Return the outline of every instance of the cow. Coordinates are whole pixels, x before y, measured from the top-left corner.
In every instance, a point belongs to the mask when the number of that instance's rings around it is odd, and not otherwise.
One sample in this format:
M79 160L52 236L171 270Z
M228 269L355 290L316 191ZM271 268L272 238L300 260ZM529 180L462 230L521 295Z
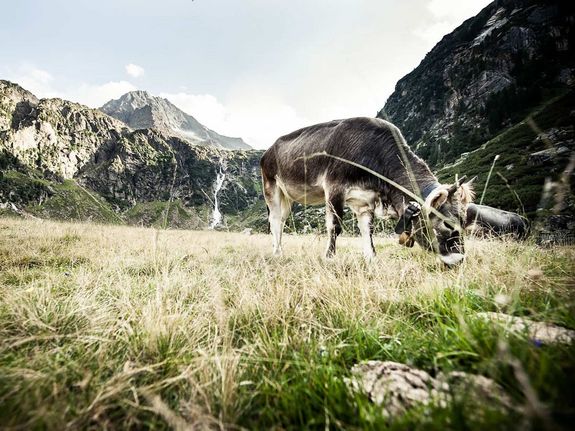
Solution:
M488 206L470 203L467 208L466 218L463 226L467 232L478 234L485 236L507 237L515 239L525 239L529 232L529 223L527 219L515 213L502 210Z
M294 201L307 205L325 204L328 240L325 256L331 258L336 252L336 237L340 234L344 206L351 208L357 219L363 243L363 254L368 260L376 255L372 240L373 218L376 208L391 206L400 217L401 242L416 241L426 249L435 251L446 265L456 265L464 259L464 247L461 228L467 208L473 197L470 185L461 180L451 185L440 184L425 162L411 151L397 127L382 119L361 117L327 122L303 128L281 137L264 153L260 161L264 197L268 208L270 229L273 237L273 255L282 254L281 242L283 227Z

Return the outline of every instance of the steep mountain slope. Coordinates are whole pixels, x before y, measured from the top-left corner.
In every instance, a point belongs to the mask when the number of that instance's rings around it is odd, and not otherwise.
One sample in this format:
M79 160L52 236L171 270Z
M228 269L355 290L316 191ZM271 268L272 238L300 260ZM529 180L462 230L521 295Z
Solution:
M570 0L497 0L442 39L426 56L417 68L400 80L378 116L389 119L400 127L411 146L432 165L438 166L455 161L462 152L474 150L505 128L519 122L535 107L575 84L575 3Z
M575 204L573 193L575 182L573 171L575 159L575 133L574 129L575 117L573 110L575 103L575 91L569 91L542 104L521 121L492 138L477 149L461 155L457 161L442 168L438 171L439 177L447 181L453 178L457 174L467 173L479 176L476 185L480 199L488 177L488 173L493 163L493 171L483 198L486 204L523 213L533 218L548 215L554 212L573 219Z
M426 56L418 67L400 80L378 116L389 119L400 127L413 149L438 171L441 180L450 181L457 174L477 175L476 190L485 204L527 214L541 231L557 232L575 242L575 129L575 2L563 0L497 0L441 40Z
M154 96L145 91L134 91L125 94L119 99L110 101L100 108L101 111L123 122L134 129L142 129L155 128L166 134L178 137L196 144L203 144L228 149L248 149L252 148L240 138L234 138L223 136L202 125L193 117L182 111L166 99Z
M97 110L59 99L38 99L17 85L6 81L0 81L0 204L5 211L34 214L43 217L86 219L99 221L156 224L159 218L153 215L159 206L165 209L162 218L164 224L180 227L204 227L209 225L214 208L216 184L219 204L217 210L224 214L224 224L228 215L241 220L241 212L261 197L258 160L262 152L241 150L229 151L211 146L194 144L156 129L132 130L123 123Z

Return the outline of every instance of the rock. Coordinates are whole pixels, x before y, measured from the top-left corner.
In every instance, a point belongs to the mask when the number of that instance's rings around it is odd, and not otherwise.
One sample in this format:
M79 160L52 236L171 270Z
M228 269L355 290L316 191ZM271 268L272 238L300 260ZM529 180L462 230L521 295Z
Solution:
M350 383L352 389L365 394L376 404L382 406L384 416L389 417L395 417L418 405L429 405L434 404L442 406L446 405L448 389L448 385L433 378L425 371L412 368L404 364L388 361L384 362L378 361L371 361L356 365L351 369L352 376Z
M383 408L383 415L391 419L402 415L412 408L419 406L433 406L445 407L456 399L471 402L475 406L485 407L502 411L521 410L503 389L494 381L484 376L457 371L446 373L440 373L436 379L424 371L399 363L388 361L369 361L354 366L351 371L352 376L347 382L351 390L367 395L371 401ZM472 414L481 414L482 408L472 410Z
M247 228L242 231L242 234L247 235L247 236L252 235L252 230L253 232L252 228Z
M564 146L557 146L530 154L528 161L530 165L535 166L540 166L553 161L558 157L564 155L571 153L570 149Z
M575 217L573 214L573 202L566 201L565 208L562 208L564 213L541 217L542 221L538 227L537 244L544 247L548 247L558 245L571 245L575 244ZM550 188L557 188L557 183L549 183Z
M543 322L538 322L525 318L508 315L503 313L489 312L483 312L475 314L478 318L496 323L502 326L508 331L517 334L524 334L536 343L550 344L557 343L571 344L575 339L575 331L552 324Z
M446 383L449 387L452 394L460 399L472 400L473 403L504 411L519 410L519 407L503 389L502 387L493 380L481 375L476 375L458 371L454 371L445 374L441 373L437 376L437 379Z

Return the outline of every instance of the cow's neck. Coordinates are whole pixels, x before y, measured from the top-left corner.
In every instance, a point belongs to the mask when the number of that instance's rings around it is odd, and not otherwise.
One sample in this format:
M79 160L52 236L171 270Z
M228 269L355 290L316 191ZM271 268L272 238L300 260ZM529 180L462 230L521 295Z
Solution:
M406 184L398 183L402 186L420 196L425 200L433 190L440 186L440 184L437 180L434 175L430 173L428 177L426 174L423 178L418 178L417 183L418 191L413 191L413 185L408 181L404 181ZM409 202L414 200L399 190L393 188L390 192L390 200L393 207L397 213L401 216L404 212Z

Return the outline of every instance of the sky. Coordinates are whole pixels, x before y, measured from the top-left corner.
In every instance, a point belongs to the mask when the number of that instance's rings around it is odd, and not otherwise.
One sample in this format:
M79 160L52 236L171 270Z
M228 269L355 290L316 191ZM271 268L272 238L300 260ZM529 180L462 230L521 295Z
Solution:
M0 54L0 78L16 82L39 97L59 97L95 108L130 91L138 89L166 98L205 125L224 135L241 137L255 148L267 148L280 136L301 127L338 118L376 115L392 92L397 81L416 67L430 49L445 35L489 4L487 0L220 0L19 0L4 2L0 39L4 42Z

